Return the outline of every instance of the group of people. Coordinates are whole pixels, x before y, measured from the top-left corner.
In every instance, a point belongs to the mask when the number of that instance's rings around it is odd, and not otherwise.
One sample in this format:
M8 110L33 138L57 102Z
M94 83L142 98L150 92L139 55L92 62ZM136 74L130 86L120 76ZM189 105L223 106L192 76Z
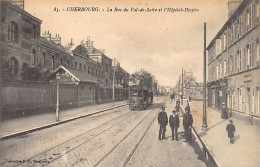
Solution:
M170 125L172 133L172 140L174 140L178 141L178 129L180 126L179 114L180 108L180 101L177 100L176 102L176 106L169 118L169 121L168 118L167 114L165 111L165 107L162 107L162 108L158 115L158 122L160 126L159 133L159 140L163 139L167 139L165 138L166 126L169 124ZM183 116L183 124L186 141L191 142L192 140L192 133L191 131L193 122L193 118L190 112L190 107L188 102L187 101L187 105L185 108L185 113Z

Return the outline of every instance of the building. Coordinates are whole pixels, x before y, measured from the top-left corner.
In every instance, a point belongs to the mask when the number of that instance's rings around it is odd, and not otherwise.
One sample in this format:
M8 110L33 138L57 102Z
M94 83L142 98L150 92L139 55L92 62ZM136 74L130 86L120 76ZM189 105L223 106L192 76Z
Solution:
M120 65L120 63L118 63L113 66L112 66L114 78L115 96L115 101L126 100L128 99L128 95L129 91L128 86L129 88L129 77L130 77L129 73L124 70Z
M207 84L208 92L208 106L219 109L221 108L222 103L224 103L231 113L234 116L246 118L252 122L258 122L260 115L260 69L259 40L260 36L259 17L259 0L243 0L242 2L235 5L238 7L229 7L229 16L230 16L214 38L207 47L208 57L208 80Z
M183 77L183 97L184 99L199 100L203 100L203 87L202 83L198 83L193 75L193 72L184 70ZM182 96L182 76L179 76L179 80L177 81L174 94L175 94L177 98L181 98Z
M80 106L88 104L101 103L112 101L112 93L113 95L112 84L113 78L112 59L105 55L104 50L96 49L93 45L93 41L88 37L86 42L82 41L79 45L74 45L73 40L65 46L61 46L61 38L59 34L53 35L48 31L44 31L41 37L41 20L31 15L21 7L25 4L17 1L18 5L13 2L5 1L0 1L1 14L0 35L0 65L1 69L0 73L1 105L1 113L7 114L11 111L16 114L16 110L20 113L31 110L33 112L45 107L50 111L54 109L56 96L55 89L54 75L57 73L62 73L68 76L75 76L64 80L61 87L61 94L63 94L60 104L66 106L71 107ZM126 99L121 97L118 99Z

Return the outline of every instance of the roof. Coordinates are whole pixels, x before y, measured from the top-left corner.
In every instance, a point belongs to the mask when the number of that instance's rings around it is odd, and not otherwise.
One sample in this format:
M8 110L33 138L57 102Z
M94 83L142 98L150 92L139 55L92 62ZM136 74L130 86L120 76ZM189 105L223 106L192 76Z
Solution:
M208 50L214 43L215 40L219 38L219 37L225 30L226 28L227 30L227 26L230 25L230 24L236 17L240 12L242 12L243 7L251 1L252 0L243 0L234 12L231 17L227 20L223 26L212 40L209 45L208 45L206 49Z
M13 2L7 1L0 1L1 2L18 11L19 12L23 13L25 15L38 22L38 23L42 23L43 22L39 19L33 16L29 13L17 5Z
M66 54L70 54L67 52L66 52L65 48L61 45L60 44L56 44L56 43L50 40L50 41L43 37L40 37L39 43L41 43L39 44L49 48L53 49Z
M62 66L60 66L49 78L53 77L53 75L56 75L59 71L63 71L67 76L77 84L80 82L93 83L98 83L98 80L95 78L89 75L85 72L73 69L67 69L66 67Z

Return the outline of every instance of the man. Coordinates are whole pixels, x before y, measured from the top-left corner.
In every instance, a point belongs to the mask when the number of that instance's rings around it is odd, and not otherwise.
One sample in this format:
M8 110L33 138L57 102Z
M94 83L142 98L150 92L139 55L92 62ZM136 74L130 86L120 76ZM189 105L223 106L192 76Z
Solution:
M186 106L185 111L186 112L183 117L183 122L184 130L186 141L191 142L192 140L192 133L191 131L193 122L193 118L191 114L190 113L189 107L188 109Z
M160 113L159 111L158 118L158 123L160 124L159 135L159 140L163 139L167 139L165 137L166 127L168 123L168 119L167 114L165 111L165 107L162 107L162 109Z
M176 106L180 106L180 100L178 98L176 101Z
M233 121L232 120L228 121L230 122L226 127L226 131L228 134L229 139L230 137L230 143L234 144L234 140L235 126L233 125Z
M178 140L178 136L177 132L178 134L178 129L180 125L178 113L177 115L176 110L171 111L173 112L172 116L171 114L169 118L169 122L172 132L172 139L173 141L175 136L176 140L177 142Z

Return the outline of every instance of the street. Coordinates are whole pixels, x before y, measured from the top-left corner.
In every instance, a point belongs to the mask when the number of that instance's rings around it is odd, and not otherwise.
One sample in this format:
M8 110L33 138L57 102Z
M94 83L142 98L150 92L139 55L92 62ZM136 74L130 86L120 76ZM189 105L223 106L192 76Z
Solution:
M169 126L167 126L166 136L167 140L158 140L158 131L159 127L157 121L157 115L163 105L166 105L166 111L169 116L175 104L170 102L168 97L155 98L154 104L150 106L144 111L129 111L127 106L95 115L79 119L56 126L45 129L21 136L1 141L0 147L1 153L1 166L57 166L55 167L64 166L206 166L200 150L197 146L196 141L191 145L185 142L183 135L183 127L179 128L179 141L171 141L171 131ZM182 118L179 119L182 123Z

